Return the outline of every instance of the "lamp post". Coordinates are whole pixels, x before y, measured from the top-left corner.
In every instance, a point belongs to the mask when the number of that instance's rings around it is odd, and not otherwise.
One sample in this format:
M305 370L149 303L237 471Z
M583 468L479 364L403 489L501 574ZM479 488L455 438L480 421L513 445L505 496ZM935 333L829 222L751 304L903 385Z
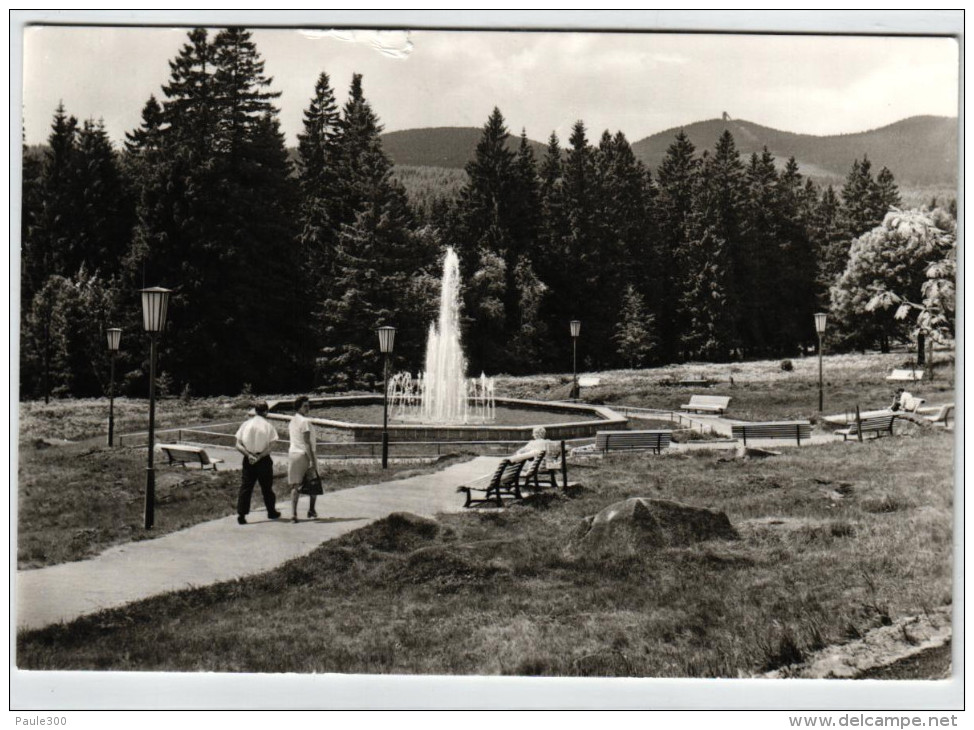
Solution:
M382 469L387 468L388 456L388 435L387 426L388 404L388 383L389 355L393 352L396 329L391 326L382 326L377 329L380 346L380 350L384 357L383 382L383 422L382 445Z
M579 390L577 374L577 339L580 333L581 322L578 320L572 320L570 323L570 329L573 345L573 381L572 398L578 398L579 394Z
M819 412L823 412L823 379L822 340L826 325L827 313L816 313L814 316L815 327L818 337L819 380L819 403L818 408Z
M156 350L157 336L165 326L169 297L172 291L158 286L141 290L144 330L150 334L150 371L149 392L150 401L148 443L148 457L146 473L146 486L144 520L144 529L151 529L154 523L154 498L155 486L153 460L154 452L154 430L156 363Z
M107 341L111 359L110 374L110 388L109 390L110 402L108 440L108 446L113 446L114 420L113 404L114 398L115 366L115 362L120 343L120 339L122 330L119 328L109 328L107 331Z

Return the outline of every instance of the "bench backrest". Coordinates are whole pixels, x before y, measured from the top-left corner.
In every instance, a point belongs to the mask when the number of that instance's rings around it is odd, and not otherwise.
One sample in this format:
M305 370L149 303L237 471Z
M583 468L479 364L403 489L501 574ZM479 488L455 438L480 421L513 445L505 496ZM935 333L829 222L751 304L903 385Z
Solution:
M667 448L670 444L673 431L653 430L643 431L599 431L596 435L596 449L606 451L613 448L628 449L650 448L655 449Z
M527 464L526 470L524 470L524 475L526 479L531 480L538 474L541 465L545 460L545 451L541 451L536 453L536 454Z
M891 430L894 421L897 417L894 415L880 415L860 419L858 426L860 432L865 432ZM851 429L855 432L857 426L854 421L851 425Z
M788 422L762 422L739 424L732 424L732 437L737 438L810 438L811 432L811 424L807 421L792 421Z
M208 455L205 450L199 447L180 445L168 445L162 444L159 448L168 454L171 460L187 460L198 461L203 464L209 464L210 462Z
M722 409L726 409L731 398L730 397L701 395L692 395L689 404L691 407L696 406L706 406L717 407Z
M925 372L921 369L914 370L910 369L894 369L888 377L889 380L906 380L910 381L915 380L921 380Z
M953 413L954 408L954 404L946 404L941 406L932 419L933 423L938 423L942 422L946 424Z

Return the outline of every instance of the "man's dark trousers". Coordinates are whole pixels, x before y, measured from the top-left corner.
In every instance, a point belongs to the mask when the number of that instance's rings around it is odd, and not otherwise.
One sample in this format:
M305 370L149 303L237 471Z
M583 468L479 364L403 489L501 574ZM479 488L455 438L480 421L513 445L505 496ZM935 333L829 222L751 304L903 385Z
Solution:
M268 455L251 465L247 456L243 456L242 478L238 496L237 511L239 515L244 516L249 513L254 483L259 482L263 498L268 514L272 515L275 511L276 498L273 489L273 465L271 457Z

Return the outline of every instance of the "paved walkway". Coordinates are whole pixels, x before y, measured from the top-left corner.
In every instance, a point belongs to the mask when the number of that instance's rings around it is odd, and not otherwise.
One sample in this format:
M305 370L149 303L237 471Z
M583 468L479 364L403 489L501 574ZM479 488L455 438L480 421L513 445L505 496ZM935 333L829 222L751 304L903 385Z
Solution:
M500 460L496 457L478 457L468 462L454 465L436 473L327 493L318 498L316 509L321 518L306 520L307 498L300 499L298 525L290 522L290 501L280 505L285 516L279 521L268 520L263 508L250 514L248 526L237 525L235 514L157 538L113 547L92 559L17 572L17 629L34 629L167 592L219 582L268 571L291 559L307 554L325 542L395 512L404 511L426 516L462 510L463 497L456 492L456 486L493 471ZM227 463L234 466L238 458Z

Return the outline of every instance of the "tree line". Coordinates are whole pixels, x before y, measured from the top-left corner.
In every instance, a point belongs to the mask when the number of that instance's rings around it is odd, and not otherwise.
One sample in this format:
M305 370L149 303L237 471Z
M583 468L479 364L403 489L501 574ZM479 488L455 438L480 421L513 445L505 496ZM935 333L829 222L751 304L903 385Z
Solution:
M443 249L453 245L462 261L464 341L472 373L565 371L571 364L570 319L583 321L578 357L583 368L639 367L679 361L794 355L815 341L811 313L833 305L832 288L844 281L853 241L876 228L900 201L894 177L885 167L874 177L869 159L854 160L842 191L820 188L802 176L794 158L780 164L768 151L743 159L726 131L713 150L699 152L679 133L655 175L637 160L621 131L590 143L584 122L576 122L565 148L553 132L542 159L536 159L524 133L512 151L503 115L495 108L485 125L460 193L413 205L381 144L382 125L364 93L362 76L354 74L342 106L326 73L320 74L305 110L295 163L288 158L271 80L247 29L192 30L174 60L160 99L150 96L122 149L114 149L101 121L79 121L58 106L43 158L24 155L21 268L21 395L101 395L107 388L106 327L122 326L121 392L144 394L147 381L138 288L159 285L174 290L160 352L163 387L173 392L214 393L372 389L382 374L375 327L387 323L397 327L395 367L421 369L427 326L435 314ZM857 303L859 314L839 317L834 341L848 347L884 346L904 332L882 307L922 297L891 285L891 298Z

